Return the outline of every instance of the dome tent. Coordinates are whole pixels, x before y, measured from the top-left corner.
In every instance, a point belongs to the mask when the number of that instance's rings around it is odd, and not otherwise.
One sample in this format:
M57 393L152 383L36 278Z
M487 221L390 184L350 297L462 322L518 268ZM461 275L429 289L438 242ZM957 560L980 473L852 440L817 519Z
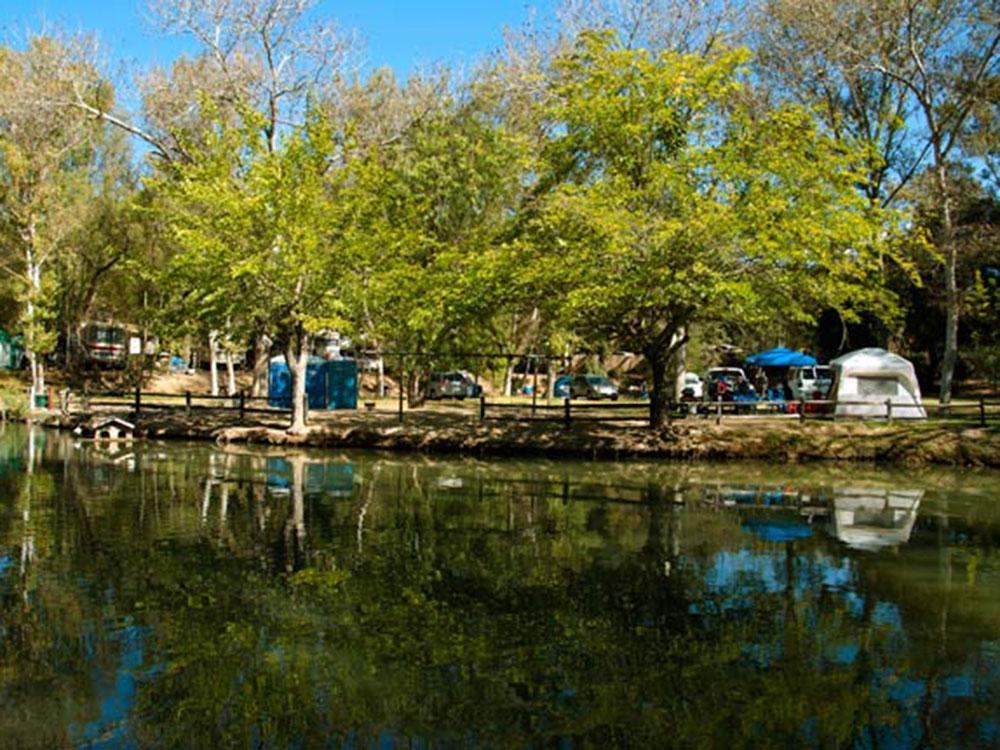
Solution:
M848 353L829 363L834 370L834 384L830 398L835 402L835 417L887 417L886 401L892 401L892 418L926 418L926 413L921 404L921 393L912 363L904 358L880 348L865 348Z

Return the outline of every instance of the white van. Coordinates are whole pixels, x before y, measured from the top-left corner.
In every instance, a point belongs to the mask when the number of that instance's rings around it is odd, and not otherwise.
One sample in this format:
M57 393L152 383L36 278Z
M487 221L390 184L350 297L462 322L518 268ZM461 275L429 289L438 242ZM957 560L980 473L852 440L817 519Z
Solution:
M791 390L793 400L822 400L828 397L833 380L833 371L831 367L826 365L813 365L815 366L790 367L788 373L788 384Z
M701 378L697 373L691 372L685 372L683 376L682 387L682 398L686 397L695 400L702 400L704 396L704 384Z

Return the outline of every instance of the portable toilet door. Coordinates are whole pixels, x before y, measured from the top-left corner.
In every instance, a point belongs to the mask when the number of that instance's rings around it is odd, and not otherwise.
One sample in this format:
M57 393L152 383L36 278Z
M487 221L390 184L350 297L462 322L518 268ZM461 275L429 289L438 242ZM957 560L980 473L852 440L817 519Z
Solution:
M357 361L353 359L341 359L326 361L327 381L327 409L357 409L358 385Z
M309 356L306 375L306 392L308 405L310 409L320 410L329 408L327 394L327 382L326 361L319 357Z
M292 391L291 374L283 356L271 357L269 364L268 395L268 405L277 408L290 408Z
M270 359L268 401L270 406L281 408L290 408L292 401L292 382L291 373L283 356L279 355ZM306 391L308 407L312 409L327 409L327 405L325 361L317 357L310 357L307 364L306 379Z

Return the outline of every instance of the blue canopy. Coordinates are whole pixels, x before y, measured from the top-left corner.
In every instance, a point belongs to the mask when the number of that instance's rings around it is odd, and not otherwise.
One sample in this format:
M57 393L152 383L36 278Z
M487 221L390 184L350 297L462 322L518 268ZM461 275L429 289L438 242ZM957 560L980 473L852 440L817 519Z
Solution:
M789 367L812 366L818 363L814 357L800 352L793 351L783 347L777 347L746 357L746 364L762 367Z
M754 534L764 541L779 543L794 541L812 536L812 529L807 525L801 522L782 520L767 520L755 518L750 518L745 520L741 527L743 530Z

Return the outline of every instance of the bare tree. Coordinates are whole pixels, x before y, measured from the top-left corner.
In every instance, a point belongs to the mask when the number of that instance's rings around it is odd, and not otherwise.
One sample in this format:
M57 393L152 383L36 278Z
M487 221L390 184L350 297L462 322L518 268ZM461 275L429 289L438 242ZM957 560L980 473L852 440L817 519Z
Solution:
M312 18L310 12L316 4L314 0L153 0L151 7L154 16L165 31L194 37L205 54L198 64L202 80L215 80L214 90L244 99L243 103L263 115L263 127L271 150L275 150L282 127L297 124L304 113L307 97L311 94L321 95L343 76L357 48L355 35L341 33L334 24Z
M670 49L680 53L706 55L724 46L738 46L742 41L744 25L742 21L747 3L730 0L565 0L556 12L565 33L572 38L582 30L611 29L617 31L624 45L628 47L644 47L656 49Z

